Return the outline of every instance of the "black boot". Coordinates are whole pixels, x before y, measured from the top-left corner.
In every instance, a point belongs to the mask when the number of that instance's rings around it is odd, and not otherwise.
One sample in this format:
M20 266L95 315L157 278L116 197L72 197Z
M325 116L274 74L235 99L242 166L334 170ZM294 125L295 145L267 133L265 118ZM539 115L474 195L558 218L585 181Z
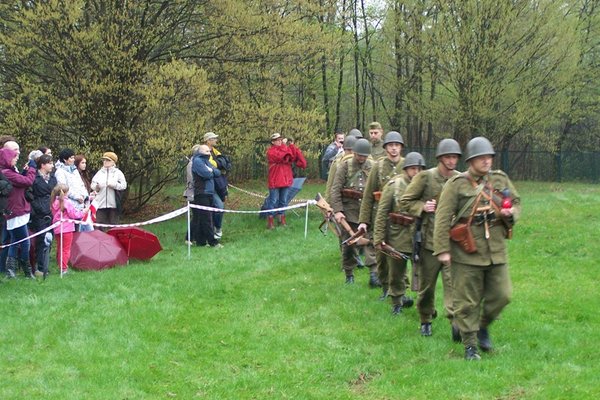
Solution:
M458 328L454 322L452 322L451 325L451 334L453 342L458 343L462 342L462 340L459 328Z
M484 352L489 352L493 350L493 345L492 345L488 330L487 328L480 328L477 334L478 342L480 349Z
M16 258L12 257L7 257L6 262L6 274L7 278L11 279L16 278L16 271L18 264L18 262Z
M19 262L20 266L23 271L24 274L27 279L36 279L36 276L33 274L31 264L30 266L29 260L19 260Z
M401 303L403 308L409 308L413 306L414 305L414 301L411 297L404 295L402 295L401 299Z
M420 330L421 336L432 336L432 328L431 323L421 323L421 327Z
M475 346L466 346L465 349L465 360L470 361L477 361L481 359L480 355L478 354L477 349Z
M380 301L385 301L388 295L388 291L385 287L382 292L382 294L379 298Z
M346 276L346 278L345 283L348 284L354 284L354 277L353 275L350 275Z
M400 315L402 312L402 308L403 308L401 304L394 304L392 308L392 315Z
M369 287L372 288L377 288L382 287L382 286L378 278L377 277L375 272L371 272L370 274Z

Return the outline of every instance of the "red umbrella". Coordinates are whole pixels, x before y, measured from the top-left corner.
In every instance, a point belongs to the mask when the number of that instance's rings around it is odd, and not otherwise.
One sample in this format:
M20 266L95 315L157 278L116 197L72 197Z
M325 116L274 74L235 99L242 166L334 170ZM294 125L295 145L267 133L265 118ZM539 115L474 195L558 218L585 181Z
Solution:
M126 252L129 258L144 260L150 259L163 249L156 235L143 229L136 227L117 227L109 230L107 233L117 238Z
M74 268L82 270L98 270L112 267L117 264L124 265L127 263L127 254L118 241L112 236L100 230L95 230L87 232L76 232L74 235L71 250L71 263Z

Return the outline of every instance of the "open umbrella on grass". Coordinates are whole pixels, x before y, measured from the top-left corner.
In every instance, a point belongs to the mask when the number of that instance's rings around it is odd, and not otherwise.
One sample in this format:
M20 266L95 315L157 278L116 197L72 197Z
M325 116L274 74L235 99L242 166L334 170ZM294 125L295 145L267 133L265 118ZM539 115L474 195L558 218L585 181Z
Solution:
M117 227L109 230L107 233L117 239L125 250L128 257L131 258L143 260L148 260L162 250L162 247L156 235L151 232L145 230L138 227Z
M100 230L85 232L75 232L71 248L71 263L73 268L81 270L99 270L109 268L118 265L125 265L128 260L126 252L116 238Z

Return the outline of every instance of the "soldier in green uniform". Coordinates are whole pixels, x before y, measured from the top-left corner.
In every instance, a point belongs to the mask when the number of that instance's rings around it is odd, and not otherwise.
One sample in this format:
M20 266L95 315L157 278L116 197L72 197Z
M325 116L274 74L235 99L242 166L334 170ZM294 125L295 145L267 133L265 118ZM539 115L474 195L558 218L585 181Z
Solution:
M401 154L404 144L401 134L395 131L391 131L386 134L383 145L385 152L385 157L378 158L373 164L363 194L359 217L359 228L367 232L369 228L373 229L374 221L380 196L384 186L392 177L401 171L404 160ZM373 282L374 285L382 286L383 293L380 299L385 300L388 290L388 265L385 257L381 252L376 252L378 282ZM406 298L406 307L413 304L412 299Z
M373 163L369 158L371 151L371 144L365 139L358 139L353 148L353 157L345 160L338 165L331 188L330 197L330 204L333 210L336 221L341 225L346 222L355 233L358 227L360 204L368 177ZM345 243L342 247L342 264L346 277L346 283L354 283L353 271L356 265L353 247ZM365 264L370 268L370 282L376 279L376 262L374 249L371 243L363 247L365 259ZM344 229L342 233L343 240L348 239L351 235Z
M336 155L332 161L329 171L328 180L327 178L325 193L325 199L329 202L330 198L330 194L331 186L333 182L338 165L341 161L352 157L352 148L356 142L357 138L348 134L344 139L343 152Z
M453 341L460 341L460 335L457 327L452 322L454 313L452 303L452 285L449 265L442 265L433 254L433 233L436 220L434 216L439 196L445 183L452 177L459 174L455 169L462 152L459 145L454 139L443 139L438 145L436 152L438 163L436 167L423 171L415 177L407 188L401 199L401 210L422 220L422 246L418 268L419 283L417 305L420 316L421 328L421 336L432 336L432 321L437 314L435 307L435 292L438 277L441 271L443 285L444 305L446 316L451 322Z
M375 161L381 157L385 156L385 151L382 140L383 136L383 128L379 122L373 122L369 124L369 133L370 141L372 146L371 155Z
M434 253L440 262L448 266L452 263L452 279L454 291L455 320L460 330L467 360L480 360L476 344L485 352L492 350L488 327L499 315L510 300L512 289L508 268L506 241L512 233L512 226L516 221L520 213L520 198L511 181L503 171L491 171L493 157L495 153L490 141L483 137L476 137L466 145L468 171L452 178L446 185L441 195L436 215L436 224L434 234Z
M374 225L373 242L376 250L381 252L383 243L390 245L396 250L407 255L411 253L413 248L414 218L400 212L400 199L413 177L426 167L425 161L421 154L412 151L405 157L402 173L391 179L384 187L377 211ZM397 315L402 312L403 307L412 306L412 298L409 305L405 299L407 263L406 259L399 260L388 255L381 253L389 269L389 295L392 301L392 314Z

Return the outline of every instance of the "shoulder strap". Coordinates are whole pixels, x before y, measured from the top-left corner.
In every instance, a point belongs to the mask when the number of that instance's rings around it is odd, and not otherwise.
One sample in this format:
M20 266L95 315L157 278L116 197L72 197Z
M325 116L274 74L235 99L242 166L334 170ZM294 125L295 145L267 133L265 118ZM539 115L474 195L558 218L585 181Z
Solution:
M483 183L478 185L468 173L464 171L461 175L469 180L470 182L476 190L476 196L469 199L461 209L452 222L450 226L454 226L463 215L466 215L467 211L472 207L468 223L470 223L477 209L477 206L482 196L484 185Z

